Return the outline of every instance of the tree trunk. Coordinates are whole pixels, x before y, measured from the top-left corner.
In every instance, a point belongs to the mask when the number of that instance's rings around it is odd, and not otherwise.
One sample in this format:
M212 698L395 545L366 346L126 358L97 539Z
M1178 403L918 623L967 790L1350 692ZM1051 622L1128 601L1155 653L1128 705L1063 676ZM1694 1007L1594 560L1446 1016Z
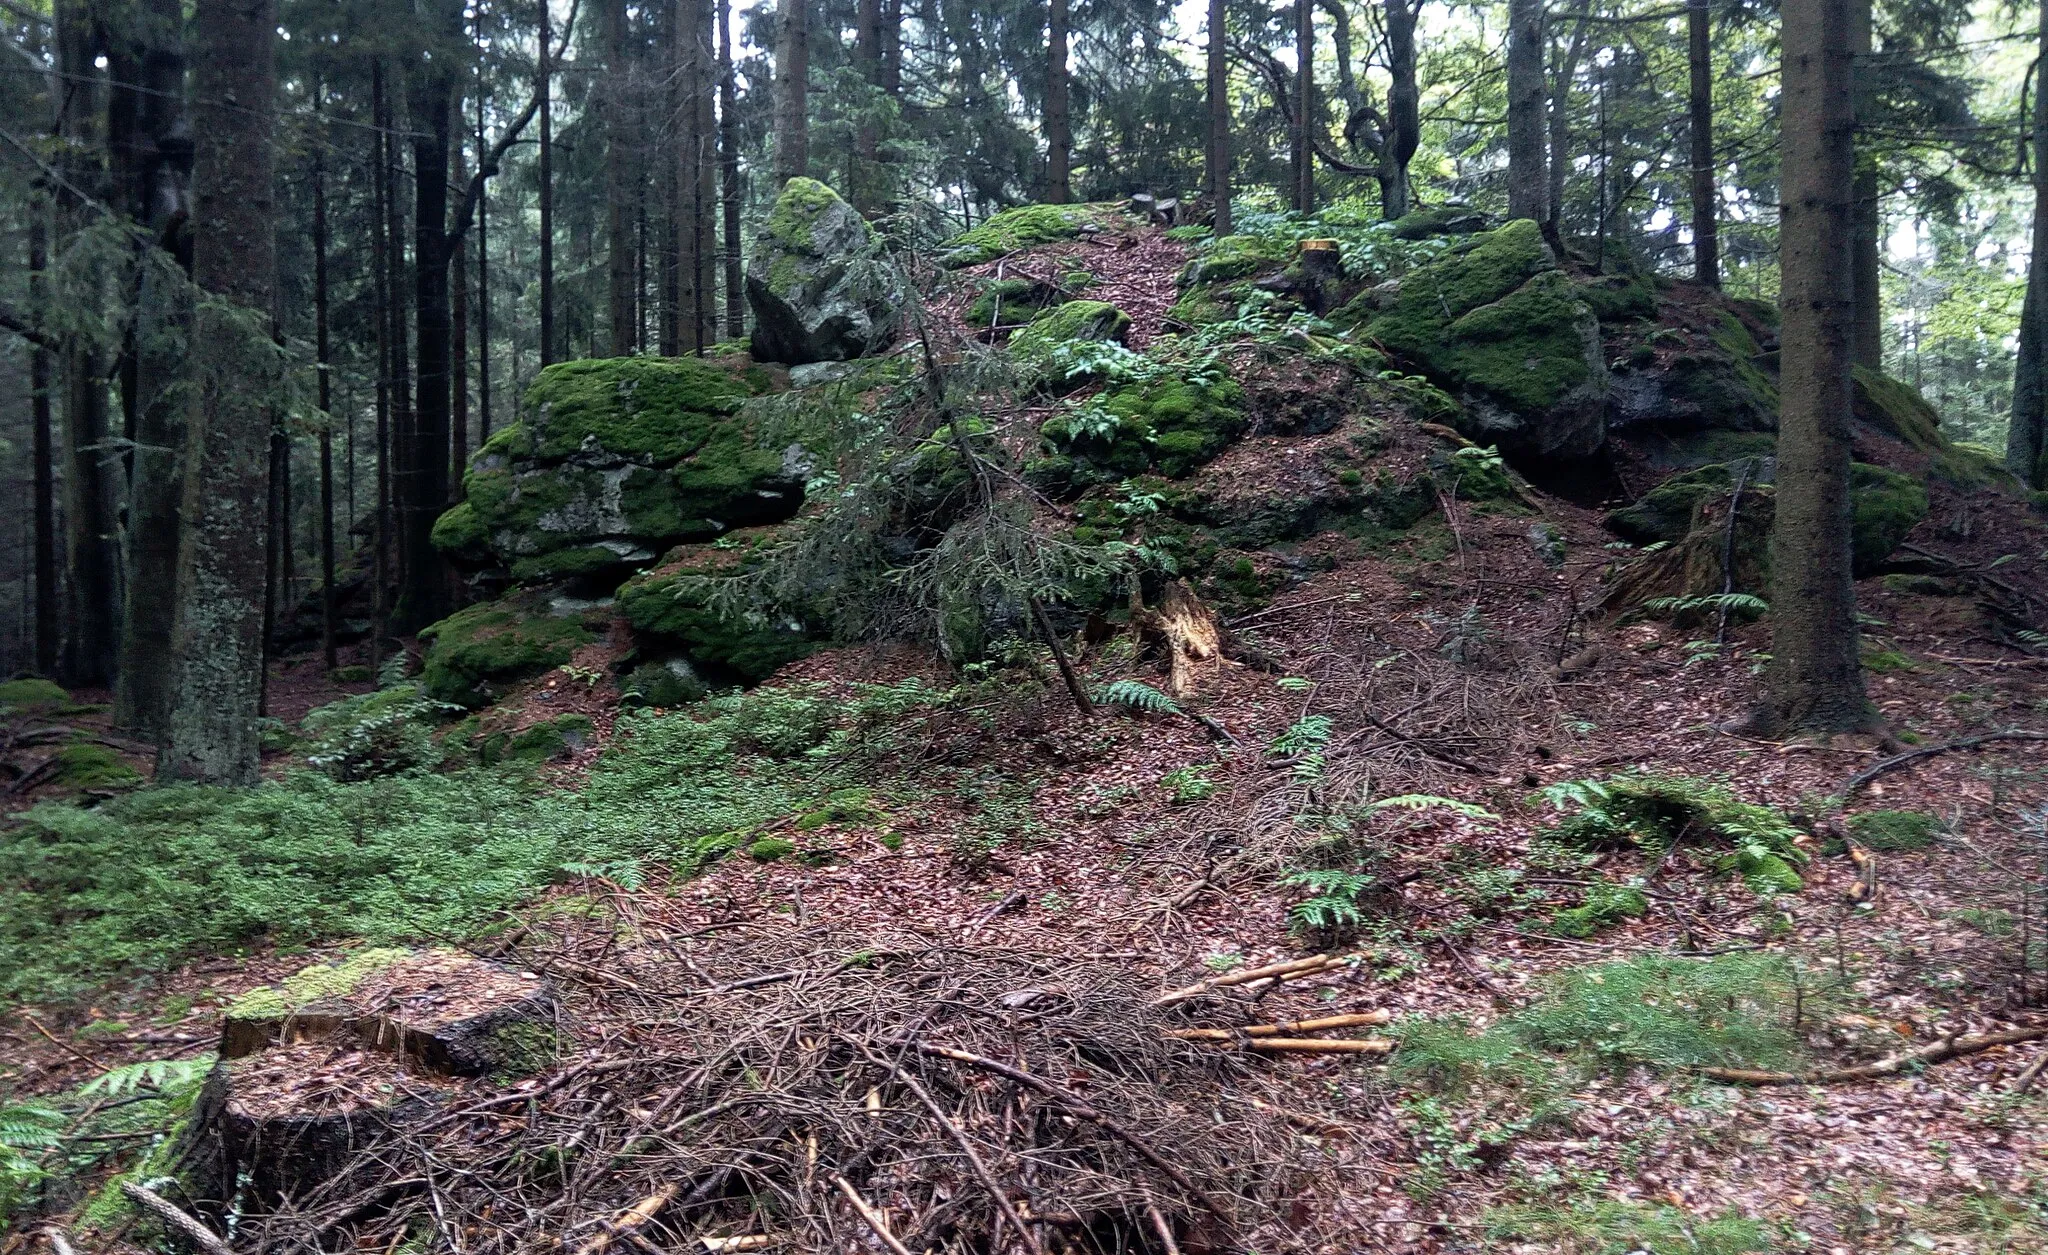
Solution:
M887 182L878 170L880 154L880 131L874 120L871 103L863 103L856 136L854 169L849 174L849 191L854 203L864 214L872 217L884 209L888 196ZM880 91L883 69L883 0L857 0L854 59L868 85Z
M674 185L676 293L678 328L677 353L689 353L697 349L697 318L700 273L698 216L700 199L696 97L699 72L695 34L696 0L671 0L669 9L674 21L675 67L672 82L669 150L674 156L667 172Z
M719 153L724 236L725 330L727 337L737 339L744 333L744 288L741 213L742 192L740 162L741 141L737 116L735 76L731 47L730 0L717 0Z
M60 630L55 495L54 435L51 402L52 371L50 353L40 343L30 346L34 537L33 541L34 653L36 673L46 679L58 673ZM48 299L44 272L47 265L46 216L40 209L32 209L29 220L29 278L32 315L41 324Z
M371 627L367 660L373 677L380 672L390 581L389 563L391 511L390 458L392 427L393 288L389 257L391 238L387 228L392 191L387 150L386 113L382 99L382 68L377 64L372 71L373 103L373 199L375 220L371 230L372 283L375 308L374 324L378 361L375 401L374 500L371 536Z
M2016 358L2006 461L2009 470L2032 489L2048 489L2048 94L2037 82L2033 97L2031 157L2034 202L2030 254ZM2048 66L2048 0L2042 0L2038 17L2039 55Z
M778 0L780 19L775 52L775 139L774 170L778 185L808 172L807 121L808 38L807 0Z
M1718 237L1718 181L1714 161L1710 0L1687 0L1689 51L1689 130L1691 165L1691 210L1696 283L1718 289L1720 285Z
M134 354L134 422L128 502L127 588L156 592L125 598L115 693L115 723L160 744L170 711L182 477L181 459L186 435L187 352L193 311L184 284L155 265L144 265L138 289ZM180 37L183 18L177 3L154 0L142 28L147 44L136 59L141 69L135 146L130 159L130 211L167 258L189 274L192 244L189 230L192 142L185 110L185 66Z
M411 361L407 344L404 215L399 188L405 175L399 111L393 90L383 96L385 153L387 249L386 253L390 363L391 422L387 455L389 489L386 506L388 561L395 563L395 583L400 591L394 611L402 608L412 575L408 569L409 547L405 544L407 507L417 491L416 431ZM387 88L398 86L387 80Z
M1045 125L1048 142L1047 185L1047 203L1064 204L1071 200L1071 156L1072 140L1069 104L1068 29L1068 0L1048 0L1048 64L1045 105Z
M106 444L111 435L106 380L109 361L81 337L71 335L58 355L64 398L65 473L63 477L65 540L65 586L69 595L60 675L69 686L99 687L111 684L116 672L119 622L117 481L108 462ZM56 130L62 147L63 182L57 187L59 234L83 224L88 205L81 195L101 196L105 179L102 99L105 73L94 64L102 51L92 16L83 0L67 0L54 8L57 61L64 88L57 96Z
M1388 136L1384 142L1377 179L1381 192L1383 217L1390 220L1406 215L1413 207L1409 168L1419 144L1421 123L1415 33L1423 0L1384 0L1386 48L1390 81L1387 100Z
M636 351L632 204L638 164L631 124L631 69L628 57L626 0L604 0L603 18L606 52L604 98L606 133L606 185L610 344L612 356L626 356Z
M537 112L539 131L537 145L538 280L539 364L544 368L556 360L554 280L553 182L552 163L553 157L551 83L553 72L551 43L553 39L547 0L538 0L538 62L536 92L540 103Z
M1855 167L1851 265L1854 289L1852 361L1873 370L1882 370L1882 332L1880 270L1881 226L1878 173L1875 154L1860 144ZM1872 0L1852 0L1851 13L1852 52L1856 59L1855 78L1860 81L1852 91L1853 107L1860 114L1869 110L1872 93L1865 85L1875 72L1868 61L1874 49Z
M187 446L185 529L181 535L176 696L168 736L158 764L158 777L235 784L255 784L259 760L257 713L262 677L262 550L248 542L266 497L264 465L276 379L271 349L257 330L270 321L274 284L273 196L276 0L200 0L194 20L195 62L194 280L201 288L240 308L202 306L195 315L194 377L197 388Z
M1207 65L1206 89L1208 108L1208 124L1206 160L1208 190L1213 203L1215 237L1231 234L1231 122L1226 15L1226 0L1208 0Z
M403 629L418 628L447 616L450 605L446 567L431 539L432 527L448 502L452 386L457 382L452 365L453 337L447 200L453 109L452 63L444 59L431 62L415 75L411 92L414 163L414 287L417 346L417 396L409 438L401 442L400 522L402 590L398 610ZM450 0L437 0L447 10L438 16L444 34L459 34L459 11Z
M1296 108L1294 122L1292 175L1294 180L1293 203L1296 211L1305 215L1313 212L1315 198L1314 175L1314 153L1311 135L1315 112L1314 95L1314 6L1311 0L1297 0L1295 11L1296 24L1295 35L1297 65L1295 90Z
M1796 0L1783 9L1782 57L1781 360L1781 405L1771 583L1772 657L1766 679L1767 723L1777 732L1836 732L1869 728L1874 714L1863 692L1851 567L1851 272L1849 261L1853 187L1851 0Z
M338 665L335 583L336 562L332 419L332 367L330 337L329 231L324 152L328 137L324 127L314 136L312 169L315 339L317 403L323 417L318 437L321 588L321 647L324 668L331 673ZM319 115L325 88L315 87L315 115Z
M1508 217L1529 218L1541 223L1547 219L1546 198L1548 175L1545 148L1544 17L1543 0L1510 0L1507 63Z
M719 172L716 66L715 7L713 0L690 0L693 58L695 63L693 149L697 164L690 218L695 232L695 294L693 329L687 338L699 355L717 343L719 268L718 264Z
M465 254L458 241L448 241L444 246L443 268L448 277L450 312L449 337L449 427L448 472L444 481L446 504L462 499L461 480L470 456L468 374L469 285ZM463 144L450 136L450 188L467 189L469 182Z
M476 298L478 409L478 447L489 441L492 431L490 299L487 222L488 180L481 190L476 209ZM486 101L480 74L478 87L477 142L479 152L485 151L486 138L485 121ZM457 468L458 478L466 473L466 465Z
M1557 256L1563 258L1562 209L1566 184L1571 162L1570 113L1571 89L1583 54L1590 21L1590 0L1580 0L1576 12L1573 33L1552 78L1549 106L1547 183L1543 232L1546 241Z

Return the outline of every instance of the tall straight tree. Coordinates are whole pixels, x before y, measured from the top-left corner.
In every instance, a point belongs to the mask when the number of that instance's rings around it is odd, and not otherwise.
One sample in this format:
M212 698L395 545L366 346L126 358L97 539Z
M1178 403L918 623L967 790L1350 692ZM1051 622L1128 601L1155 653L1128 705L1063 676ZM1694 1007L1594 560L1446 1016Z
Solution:
M1718 177L1714 163L1711 24L1710 0L1687 0L1689 83L1688 108L1691 175L1690 188L1695 282L1713 288L1720 287L1718 235Z
M329 229L325 156L328 137L324 126L314 135L311 178L313 203L312 236L314 259L315 356L317 403L323 417L318 437L321 592L321 648L324 667L330 672L338 666L334 479L332 413L331 297L329 267ZM314 116L320 119L325 95L324 85L315 85Z
M542 368L556 361L553 189L552 82L553 70L550 0L538 0L538 42L536 87L538 126L536 163L538 232L538 308L539 361Z
M1068 48L1069 26L1068 0L1048 0L1047 51L1047 76L1045 100L1045 126L1048 148L1046 201L1063 205L1072 199L1071 184L1072 132L1070 116Z
M1207 185L1213 206L1215 235L1220 238L1231 233L1231 118L1226 17L1226 0L1208 0L1206 58L1206 88L1208 111L1206 158Z
M32 345L30 362L32 467L34 639L34 656L37 673L46 679L58 673L60 646L59 586L57 572L56 498L54 428L51 400L53 355L40 339ZM28 230L30 315L41 326L48 298L46 278L47 216L40 204L31 208Z
M158 767L159 778L253 785L258 776L264 569L262 547L250 543L266 507L265 469L278 362L266 335L273 298L275 261L273 200L276 0L199 0L194 21L194 280L214 298L196 311L193 345L194 395L186 442L185 527L181 534L175 701Z
M1313 213L1315 200L1313 122L1315 115L1314 88L1314 0L1297 0L1295 11L1296 80L1291 173L1293 180L1292 199L1295 210L1303 214Z
M880 131L870 107L863 106L856 136L857 163L849 191L857 208L871 216L883 210L892 188L877 168L880 158ZM883 0L857 0L854 59L866 84L880 91L884 64Z
M744 287L741 239L741 204L743 196L740 162L741 139L738 122L734 65L732 56L730 0L716 0L718 59L718 134L722 217L725 306L725 335L736 339L744 332Z
M2033 489L2048 489L2048 93L2037 86L2032 99L2031 168L2033 203L2031 247L2018 341L2006 459L2008 469ZM2042 0L2037 14L2040 65L2048 65L2048 0Z
M627 38L627 0L603 0L602 16L605 41L605 97L607 237L610 347L613 356L628 356L636 350L634 197L638 187L639 158L633 124L633 76Z
M1544 0L1510 0L1507 59L1508 217L1545 221L1548 177L1545 140Z
M1880 274L1881 223L1877 158L1867 143L1857 145L1854 188L1851 267L1854 290L1852 356L1855 363L1873 370L1882 369L1882 320ZM1872 0L1852 0L1851 17L1852 51L1855 61L1852 109L1867 122L1874 101L1876 68L1870 63L1875 44Z
M400 622L409 629L444 618L451 606L445 565L431 539L432 526L448 503L453 388L451 280L448 196L454 109L454 49L460 41L459 0L427 0L421 6L434 54L418 62L410 82L414 188L414 300L417 355L416 394L410 427L401 429L398 499L402 590L398 606Z
M469 412L468 375L470 288L466 255L455 240L444 244L450 304L449 379L450 390L448 499L460 500L462 475L469 459ZM464 140L451 136L450 188L466 188L469 182L466 166Z
M808 172L808 0L779 0L779 26L775 51L775 135L774 171L778 185Z
M1854 290L1850 264L1850 233L1853 210L1852 0L1790 0L1782 7L1781 408L1771 565L1772 659L1767 670L1765 721L1774 731L1831 733L1869 728L1874 712L1866 699L1859 656L1851 562L1851 321Z

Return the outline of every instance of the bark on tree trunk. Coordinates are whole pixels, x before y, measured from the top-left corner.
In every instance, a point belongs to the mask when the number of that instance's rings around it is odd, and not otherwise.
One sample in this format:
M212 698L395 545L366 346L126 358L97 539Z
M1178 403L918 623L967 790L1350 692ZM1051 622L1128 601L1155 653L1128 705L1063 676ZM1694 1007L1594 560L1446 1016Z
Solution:
M332 420L332 371L330 336L329 235L324 154L327 137L324 128L315 136L312 169L315 335L317 401L323 419L318 438L321 586L321 647L324 668L331 673L338 665L335 581L336 570ZM315 112L318 116L325 88L315 87Z
M1766 678L1766 722L1778 732L1836 732L1869 728L1874 714L1865 696L1859 656L1851 566L1851 278L1849 248L1853 189L1852 0L1796 0L1783 9L1782 57L1781 366L1782 409L1779 435L1775 519L1772 536L1772 658Z
M51 402L51 355L40 343L31 347L31 402L34 535L33 570L34 590L34 655L37 674L46 678L57 675L60 644L55 495L54 435ZM44 274L47 263L46 214L39 208L32 210L29 225L30 298L32 314L40 324L47 299Z
M1564 251L1561 217L1564 193L1571 162L1569 112L1572 86L1582 57L1590 20L1590 0L1580 0L1576 12L1572 37L1552 77L1549 107L1547 183L1543 235L1555 254L1562 258Z
M1387 102L1388 137L1384 143L1378 180L1381 192L1383 217L1391 220L1405 215L1413 208L1409 168L1419 144L1421 122L1415 32L1423 0L1386 0L1384 7L1387 55L1390 78Z
M453 339L447 197L453 110L453 81L447 60L431 63L415 77L411 94L415 183L414 244L415 327L417 339L417 396L409 440L401 444L404 489L399 498L403 588L398 606L400 623L408 630L434 622L449 614L448 571L431 539L433 525L448 503L452 387L456 382L452 366ZM438 0L446 10L438 16L445 34L459 34L459 11L450 0Z
M1718 237L1718 192L1714 158L1710 0L1687 0L1689 51L1689 117L1691 172L1691 209L1696 283L1718 289L1720 285Z
M405 542L407 506L416 491L414 383L408 344L405 271L404 212L400 189L405 174L397 91L403 82L387 80L383 100L385 153L388 296L391 422L387 458L389 486L386 507L388 562L395 564L394 581L398 591L397 602L386 609L401 611L412 575L409 569L409 549ZM415 269L421 259L413 257Z
M166 257L189 274L192 236L185 228L190 209L191 135L185 112L185 66L181 42L182 14L176 3L154 0L142 26L147 45L135 58L140 68L136 143L130 159L130 210L164 255L144 267L138 290L134 357L134 423L128 503L127 587L155 592L125 599L115 690L115 721L153 742L161 741L169 711L182 478L188 348L192 311L184 285L159 267Z
M1313 212L1315 195L1314 178L1314 154L1311 129L1315 113L1314 94L1314 8L1312 0L1297 0L1295 37L1297 62L1295 93L1296 105L1292 172L1295 184L1293 198L1295 211L1305 215Z
M2006 460L2008 469L2032 489L2048 489L2048 95L2037 77L2033 99L2031 156L2034 203L2029 265L2019 332ZM2048 66L2048 0L2042 0L2037 17L2040 63Z
M1226 0L1208 0L1207 64L1208 140L1206 157L1208 190L1213 204L1215 237L1231 234L1231 123L1227 51Z
M780 23L775 51L775 141L774 168L778 184L808 172L807 99L808 58L808 0L779 0Z
M478 387L478 447L490 439L492 430L490 300L487 223L488 181L479 195L476 214L477 371ZM485 119L486 101L480 74L478 87L477 138L478 152L485 152L486 134ZM458 476L466 474L466 466L457 469Z
M731 49L730 0L717 0L719 154L724 237L725 329L727 337L737 339L744 333L744 285L741 233L741 202L740 139L736 106L736 90Z
M1547 167L1544 132L1544 21L1543 0L1510 0L1507 63L1508 217L1533 219L1540 223L1546 220Z
M449 424L448 471L444 480L444 504L460 501L462 476L469 459L468 333L469 323L469 284L464 252L455 240L444 244L443 270L447 277L450 307L449 342ZM466 189L469 183L463 144L450 136L450 188ZM452 109L455 116L460 116L460 107Z
M637 164L631 124L631 70L628 57L626 0L605 0L603 15L606 49L605 96L607 237L610 347L613 357L632 354L637 346L635 327L633 221L632 204Z
M1063 205L1072 199L1070 171L1072 140L1069 109L1068 28L1068 0L1048 0L1048 70L1046 91L1045 120L1048 141L1047 202Z
M373 677L380 674L390 581L389 563L391 511L390 461L393 383L393 320L391 308L394 298L389 257L391 239L387 227L392 190L386 150L388 120L382 98L382 68L376 64L372 72L374 133L373 138L373 197L375 220L370 233L378 367L375 402L374 499L371 535L371 627L367 660Z
M1855 363L1876 371L1882 369L1882 336L1880 270L1881 224L1878 173L1873 152L1858 152L1855 168L1851 266L1854 288L1852 358ZM1873 72L1868 61L1874 49L1872 0L1852 0L1851 17L1852 52L1857 62L1854 72L1855 79L1866 81ZM1860 113L1868 110L1870 93L1860 85L1852 89L1853 108Z
M538 0L538 62L536 93L540 103L537 113L539 128L537 147L538 279L539 363L544 368L556 360L553 242L553 157L551 83L553 73L551 44L552 38L548 0Z
M697 348L696 313L699 301L698 279L701 269L697 252L699 237L697 217L699 199L696 121L697 78L701 68L696 59L695 24L696 0L676 0L669 6L675 23L675 89L671 96L670 128L674 137L669 151L674 155L667 173L674 186L677 315L678 321L677 353L693 352Z
M262 552L248 540L265 501L265 462L277 361L260 330L269 322L274 286L273 196L276 0L200 0L195 17L194 279L201 288L240 308L201 307L195 316L194 360L196 391L187 446L186 527L181 537L176 698L169 733L158 764L159 778L251 785L258 779L259 744L256 718L262 678Z
M850 193L856 207L869 217L879 213L885 208L889 190L879 169L880 133L869 106L864 105L856 136L854 169L850 174ZM882 34L883 0L858 0L856 7L856 34L854 58L867 84L880 91L883 65Z

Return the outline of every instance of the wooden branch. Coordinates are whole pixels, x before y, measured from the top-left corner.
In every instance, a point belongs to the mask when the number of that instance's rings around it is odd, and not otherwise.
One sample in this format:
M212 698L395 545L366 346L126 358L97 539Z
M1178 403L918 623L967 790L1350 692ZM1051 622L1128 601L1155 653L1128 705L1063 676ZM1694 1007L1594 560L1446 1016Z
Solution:
M1153 1007L1166 1007L1201 996L1220 988L1242 985L1268 979L1279 981L1318 973L1341 964L1334 955L1323 954L1217 976L1189 986L1165 992L1153 1000Z
M444 256L454 256L472 223L488 179L498 174L504 157L536 115L542 96L537 89L522 110L483 157L467 188L454 220L445 235ZM562 26L562 46L546 64L559 65L567 50L570 34L574 27L581 0L572 0L567 22Z
M1134 1133L1072 1092L1043 1078L993 1059L961 1050L916 1040L915 1047L924 1053L988 1071L1028 1087L1060 1103L1072 1115L1092 1122L1122 1140L1182 1190L1227 1225L1233 1224L1228 1214L1176 1166Z
M2048 1025L1969 1036L1951 1036L1931 1046L1890 1056L1875 1063L1837 1070L1796 1073L1724 1068L1700 1068L1698 1073L1711 1079L1737 1084L1754 1085L1832 1084L1874 1079L1895 1075L1912 1065L1930 1065L1977 1053L2000 1046L2048 1038Z
M865 1200L843 1176L834 1173L831 1178L834 1184L849 1201L873 1233L896 1255L912 1255L906 1246L889 1230L885 1216Z
M604 1222L600 1231L576 1249L575 1255L602 1255L615 1241L633 1234L646 1225L673 1199L680 1189L679 1184L670 1184L639 1202L609 1221Z
M1391 1011L1378 1010L1371 1012L1347 1014L1299 1021L1254 1025L1237 1028L1194 1028L1165 1030L1165 1036L1181 1040L1228 1041L1244 1037L1278 1037L1341 1028L1387 1024L1391 1018Z
M195 1218L154 1191L133 1181L123 1181L120 1186L124 1194L135 1203L156 1216L208 1255L235 1255L230 1245Z
M766 1249L773 1245L775 1240L772 1236L763 1234L726 1237L704 1237L700 1240L708 1255L729 1255L736 1252L746 1252Z
M960 1149L994 1202L1000 1214L1034 1255L1044 1255L1044 1249L1037 1236L1018 1214L1007 1193L996 1180L962 1129L946 1115L923 1086L895 1063L879 1058L862 1045L861 1052L872 1063L885 1069L903 1083L945 1130Z
M42 1237L47 1241L55 1255L76 1255L75 1249L70 1242L64 1230L55 1226L48 1226L39 1231Z
M11 331L41 348L53 352L59 351L61 347L60 341L39 328L10 304L0 302L0 329Z
M1321 1053L1332 1054L1345 1053L1380 1055L1392 1054L1396 1043L1387 1039L1340 1039L1263 1037L1247 1039L1243 1044L1245 1049L1262 1052L1283 1053Z
M1321 1116L1280 1107L1256 1098L1247 1098L1247 1102L1255 1109L1279 1116L1288 1123L1301 1130L1318 1136L1331 1137L1350 1137L1358 1131L1349 1126Z
M2004 741L2048 741L2048 733L2013 730L1957 739L1937 745L1921 747L1878 762L1850 779L1839 792L1838 810L1861 788L1882 775L1917 760L1956 750L1969 749L1989 743Z
M2044 1067L2048 1067L2048 1049L2043 1049L2034 1060L2019 1076L2012 1087L2012 1092L2017 1095L2027 1093L2042 1074Z

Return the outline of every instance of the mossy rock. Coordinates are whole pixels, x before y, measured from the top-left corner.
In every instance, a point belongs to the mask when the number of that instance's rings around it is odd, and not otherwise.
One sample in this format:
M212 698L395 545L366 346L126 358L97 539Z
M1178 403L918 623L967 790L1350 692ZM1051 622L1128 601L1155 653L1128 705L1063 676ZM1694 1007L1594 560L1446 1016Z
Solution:
M57 766L50 780L51 785L63 789L122 788L134 786L142 781L142 774L111 748L88 742L79 742L61 747L54 755Z
M1947 829L1940 817L1926 812L1910 810L1877 810L1851 815L1847 822L1851 837L1870 850L1885 853L1912 852L1930 847L1938 835Z
M1852 368L1854 415L1859 421L1900 441L1932 458L1932 471L1950 482L1965 487L1977 487L2009 478L1999 455L1951 441L1941 430L1939 412L1909 383L1858 364Z
M1604 443L1606 373L1596 316L1569 278L1556 269L1534 221L1518 220L1467 241L1442 258L1403 276L1391 305L1366 325L1366 338L1457 394L1463 406L1454 424L1468 436L1516 454L1558 458L1590 455Z
M1395 220L1391 228L1394 238L1412 241L1447 235L1469 235L1486 229L1489 221L1485 214L1465 206L1443 206L1412 211Z
M1009 351L1023 375L1037 382L1051 384L1065 381L1057 360L1058 349L1085 343L1122 343L1127 335L1132 319L1111 303L1089 300L1073 300L1047 309L1011 337Z
M1215 239L1181 270L1178 281L1182 287L1196 287L1247 279L1268 270L1277 270L1287 264L1290 251L1284 242L1265 236L1238 234Z
M1200 285L1189 288L1168 310L1166 316L1171 322L1194 328L1237 319L1243 305L1253 295L1250 283L1238 282L1228 284Z
M429 698L474 709L489 703L512 687L569 661L578 647L596 641L598 635L578 617L555 615L536 594L518 594L501 600L474 605L420 631L419 637L426 647L421 681Z
M64 708L72 704L71 696L60 686L48 680L39 678L25 678L0 683L0 715L36 715L47 714Z
M1116 218L1119 209L1113 204L1027 205L1004 210L948 241L941 256L941 264L952 269L990 261L1032 246L1076 238L1086 230L1099 229Z
M588 745L593 728L592 721L585 715L569 714L540 722L514 732L486 734L478 748L479 760L486 766L509 762L541 763L562 758Z
M686 660L678 658L660 662L648 662L635 667L620 684L622 706L633 707L672 708L696 702L709 695L710 689Z
M966 310L966 319L972 325L987 327L1028 322L1040 312L1067 299L1060 289L1033 279L1012 277L990 281L982 287Z
M1156 380L1106 392L1045 422L1040 432L1050 452L1026 468L1027 475L1047 490L1070 494L1096 483L1111 482L1154 471L1169 478L1183 478L1222 452L1245 428L1243 389L1229 378L1188 377Z
M1631 273L1600 276L1580 281L1576 284L1578 296L1591 307L1601 323L1608 324L1654 318L1657 313L1657 299L1655 281L1646 275Z
M731 528L787 519L801 506L809 460L800 448L762 449L741 409L750 389L727 370L697 360L635 357L559 363L544 370L526 394L527 421L501 430L480 450L465 479L466 499L442 515L432 533L437 547L467 565L497 564L520 582L536 583L629 570L681 540L712 538Z
M1639 544L1679 541L1690 528L1695 508L1703 500L1724 495L1732 489L1734 477L1728 466L1715 464L1688 471L1671 477L1650 490L1629 506L1610 512L1605 519L1607 527L1617 535Z
M617 606L635 632L683 655L695 676L727 675L746 685L760 682L784 665L808 654L815 646L802 621L770 617L749 611L727 611L713 598L714 581L736 574L787 537L777 531L752 535L747 544L722 549L711 546L683 546L671 552L660 565L633 577L618 589Z
M904 295L896 271L881 258L875 234L859 213L827 185L800 176L785 183L749 258L745 288L756 319L750 344L754 359L791 365L852 359L880 351L893 340Z
M1857 579L1872 575L1929 513L1929 498L1924 486L1903 474L1857 462L1851 468L1853 523L1853 564Z

